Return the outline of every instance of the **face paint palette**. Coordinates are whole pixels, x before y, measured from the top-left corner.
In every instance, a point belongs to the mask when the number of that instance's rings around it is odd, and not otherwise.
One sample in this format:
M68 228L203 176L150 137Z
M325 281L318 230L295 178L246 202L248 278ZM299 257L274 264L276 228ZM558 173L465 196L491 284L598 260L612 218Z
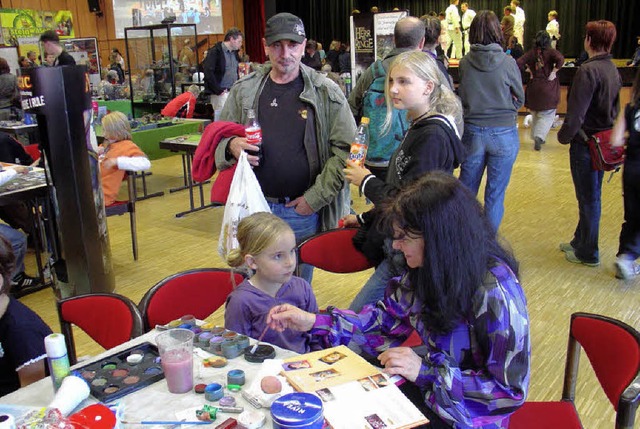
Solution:
M91 395L102 402L107 403L150 385L164 378L157 347L149 342L145 342L129 349L106 357L96 362L84 366L76 370L79 374L90 386Z

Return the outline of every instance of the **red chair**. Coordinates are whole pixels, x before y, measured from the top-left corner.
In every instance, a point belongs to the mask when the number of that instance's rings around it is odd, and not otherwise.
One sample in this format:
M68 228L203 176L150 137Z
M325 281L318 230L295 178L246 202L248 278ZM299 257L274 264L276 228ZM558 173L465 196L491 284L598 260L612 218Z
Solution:
M240 284L244 279L243 275L228 269L203 268L186 271L172 275L162 280L151 288L143 297L138 306L142 314L145 331L149 331L157 325L162 325L188 314L194 315L198 319L202 320L209 316L225 303L228 296L236 285Z
M30 145L24 146L24 149L27 154L35 161L36 161L41 157L41 153L38 144L32 144Z
M60 300L57 305L61 331L64 335L71 366L77 362L74 338L71 324L75 325L86 333L103 348L110 349L142 334L142 317L136 305L129 298L116 294L100 293L75 296Z
M105 207L106 217L123 215L125 213L129 213L132 245L132 249L134 260L138 260L137 226L136 217L136 205L137 197L135 185L135 176L133 172L126 172L125 177L127 184L128 200L117 200L112 204Z
M353 273L365 270L373 267L373 264L367 259L365 255L354 247L352 240L358 229L356 228L340 228L319 233L307 239L298 246L298 275L299 273L299 264L304 263L311 265L320 269L334 273Z
M567 354L563 392L560 401L546 402L527 402L511 416L509 429L548 429L583 428L574 403L581 347L583 348L600 383L601 387L616 411L616 429L630 429L634 427L635 414L640 400L640 334L633 328L622 322L608 317L585 313L575 313L571 315L570 333Z

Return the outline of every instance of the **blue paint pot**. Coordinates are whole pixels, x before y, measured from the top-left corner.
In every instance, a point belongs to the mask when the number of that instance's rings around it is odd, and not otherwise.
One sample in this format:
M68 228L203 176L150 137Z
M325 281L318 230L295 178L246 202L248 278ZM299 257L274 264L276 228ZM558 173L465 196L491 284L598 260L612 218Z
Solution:
M273 429L322 429L324 421L323 414L323 407L321 399L313 394L301 392L293 392L295 393L286 394L275 400L271 406L271 414L273 422Z

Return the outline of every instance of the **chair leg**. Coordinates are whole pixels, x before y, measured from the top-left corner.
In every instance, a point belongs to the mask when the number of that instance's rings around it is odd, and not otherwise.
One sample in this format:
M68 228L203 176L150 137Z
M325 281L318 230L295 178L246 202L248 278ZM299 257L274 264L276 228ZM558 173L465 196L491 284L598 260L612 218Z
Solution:
M129 212L130 218L130 224L132 244L132 248L134 260L137 261L138 259L138 251L137 234L137 230L136 217L135 210L133 210Z

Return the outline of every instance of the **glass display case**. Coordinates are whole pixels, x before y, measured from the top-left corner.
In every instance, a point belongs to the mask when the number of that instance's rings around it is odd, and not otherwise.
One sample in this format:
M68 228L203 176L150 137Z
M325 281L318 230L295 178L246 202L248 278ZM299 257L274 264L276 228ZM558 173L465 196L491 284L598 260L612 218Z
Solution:
M168 101L176 97L182 90L182 83L188 82L198 64L198 56L196 47L197 33L196 24L180 24L168 23L162 24L125 28L125 38L127 62L130 75L130 94L133 116L138 117L143 113L160 111Z

